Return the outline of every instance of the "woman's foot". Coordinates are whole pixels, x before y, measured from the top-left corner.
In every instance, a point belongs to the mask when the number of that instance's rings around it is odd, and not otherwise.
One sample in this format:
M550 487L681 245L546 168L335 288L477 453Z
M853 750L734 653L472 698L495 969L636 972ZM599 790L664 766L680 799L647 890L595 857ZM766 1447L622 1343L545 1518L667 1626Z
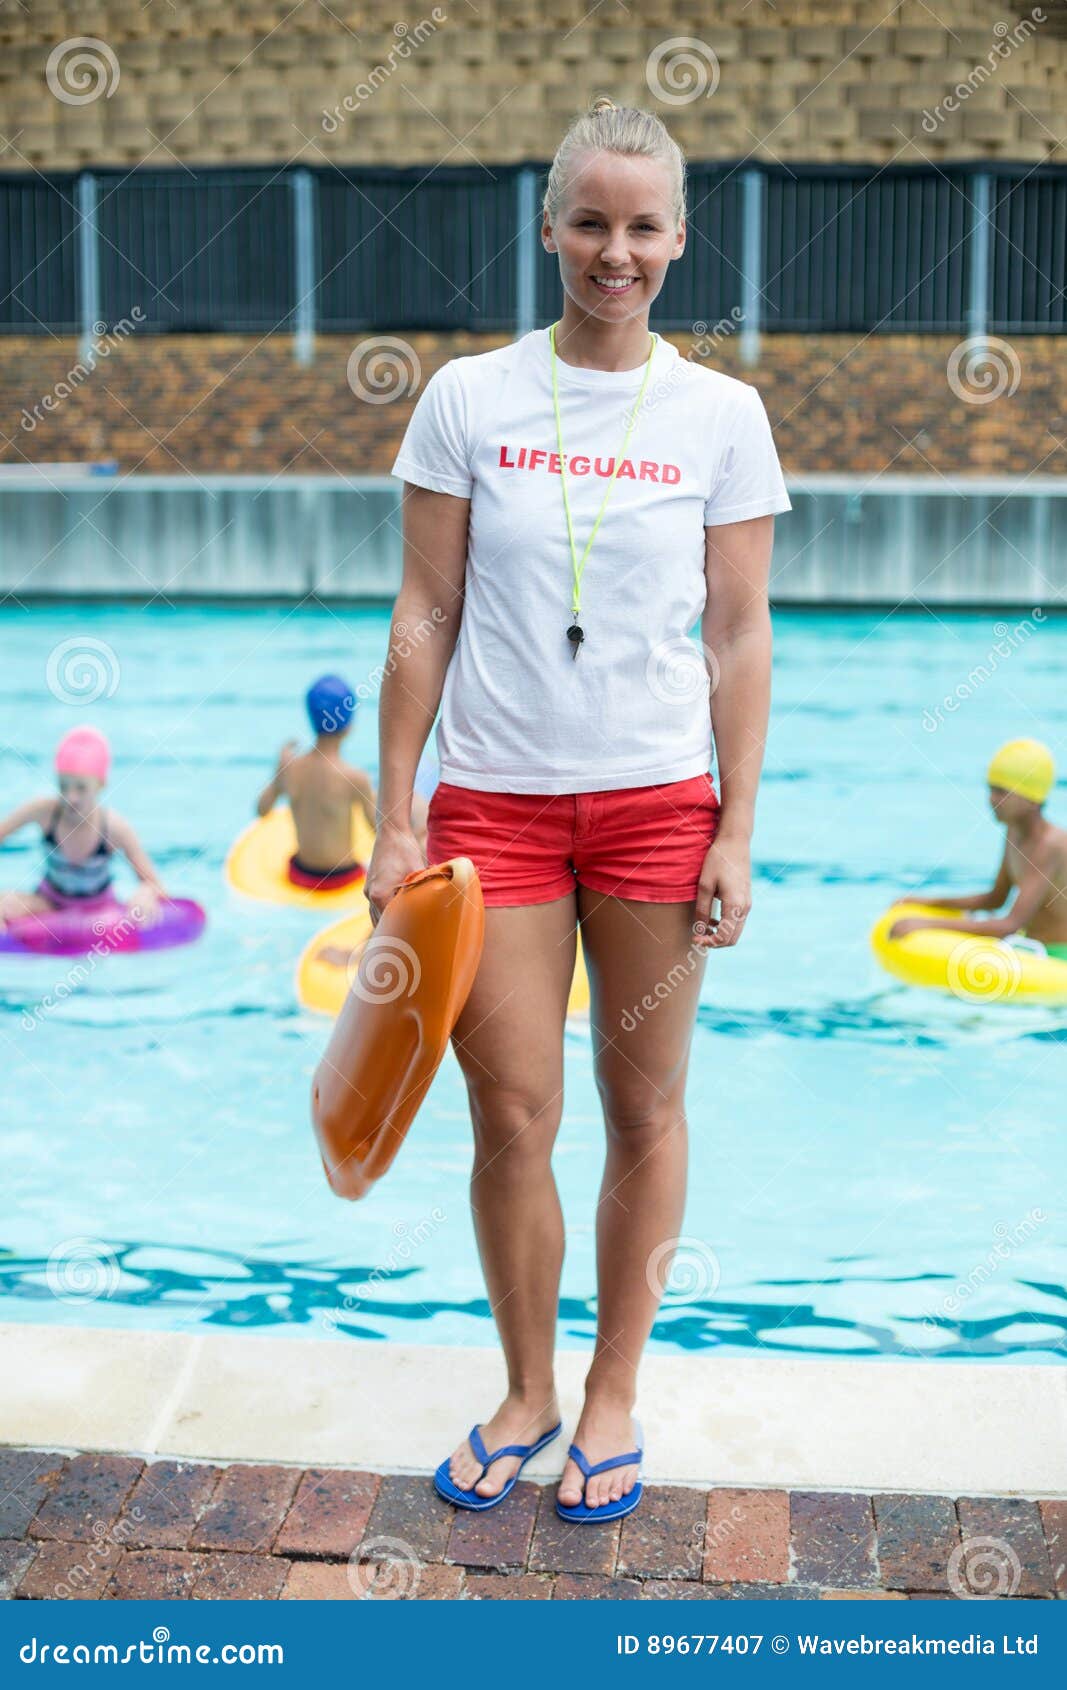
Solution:
M630 1406L616 1400L587 1397L579 1422L571 1441L577 1445L591 1465L636 1448L636 1430ZM564 1507L573 1507L582 1502L592 1509L629 1494L639 1476L638 1464L617 1467L586 1479L574 1459L567 1459L558 1490L558 1500Z
M480 1433L488 1451L510 1444L532 1445L559 1423L560 1417L554 1390L547 1398L543 1395L532 1398L507 1397L491 1419L479 1425ZM519 1470L521 1463L518 1457L508 1456L491 1463L481 1479L482 1465L465 1438L449 1460L449 1477L457 1487L464 1490L473 1489L478 1496L491 1497L500 1493L509 1478Z

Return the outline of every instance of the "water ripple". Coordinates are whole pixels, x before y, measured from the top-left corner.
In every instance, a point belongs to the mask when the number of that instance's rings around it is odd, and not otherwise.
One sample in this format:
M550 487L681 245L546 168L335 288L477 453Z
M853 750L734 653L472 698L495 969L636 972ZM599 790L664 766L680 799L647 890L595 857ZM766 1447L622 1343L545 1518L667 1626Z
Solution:
M396 1336L396 1322L422 1327L439 1316L459 1315L485 1328L470 1341L494 1341L491 1307L484 1297L453 1300L414 1296L426 1272L416 1267L390 1268L361 1263L295 1262L144 1241L107 1245L107 1294L96 1301L151 1313L168 1309L173 1325L265 1330L314 1324L343 1336L380 1341ZM1018 1327L1035 1318L1023 1308L982 1320L954 1320L941 1316L898 1315L894 1324L859 1321L819 1313L813 1302L788 1295L781 1303L702 1298L660 1307L652 1338L688 1353L708 1351L724 1346L758 1353L941 1358L992 1358L1067 1351L1067 1315L1041 1314L1043 1336L1020 1341ZM21 1303L53 1303L48 1257L0 1252L0 1292ZM593 1341L596 1327L596 1301L564 1296L560 1302L560 1325L583 1344ZM850 1283L847 1276L815 1281L768 1280L766 1290L814 1289ZM949 1273L896 1277L856 1276L887 1287L953 1279ZM1055 1284L1035 1288L1067 1301L1067 1290ZM73 1298L91 1318L94 1298ZM909 1331L922 1327L923 1342L908 1343ZM387 1286L408 1294L382 1295ZM1010 1340L998 1335L1013 1328ZM1061 1335L1050 1340L1049 1327Z

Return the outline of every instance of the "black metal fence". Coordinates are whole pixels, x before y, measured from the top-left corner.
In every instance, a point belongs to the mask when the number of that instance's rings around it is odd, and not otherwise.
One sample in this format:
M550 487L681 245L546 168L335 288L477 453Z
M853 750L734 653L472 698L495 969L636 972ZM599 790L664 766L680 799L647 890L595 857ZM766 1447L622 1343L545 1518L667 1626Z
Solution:
M768 179L764 242L765 327L787 330L953 330L965 325L969 294L969 230L974 217L968 183L934 171L901 170L870 177L842 172L792 177L777 172Z
M77 279L76 210L73 178L45 180L38 176L0 178L0 326L7 330L24 333L70 330L74 326Z
M0 177L0 331L23 333L103 332L140 311L139 332L270 332L447 329L498 331L550 321L558 309L558 268L538 239L544 166L466 167L428 171L422 168L140 170ZM784 166L748 163L691 165L689 235L685 257L671 267L653 314L657 327L683 330L729 318L765 332L1062 332L1067 324L1067 168L981 163L948 167Z

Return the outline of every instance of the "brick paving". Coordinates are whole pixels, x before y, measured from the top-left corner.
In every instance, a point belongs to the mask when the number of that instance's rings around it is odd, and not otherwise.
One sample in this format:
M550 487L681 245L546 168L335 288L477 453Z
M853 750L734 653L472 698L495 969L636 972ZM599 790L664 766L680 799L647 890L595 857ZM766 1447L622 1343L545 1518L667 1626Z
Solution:
M520 1481L504 1504L484 1513L455 1510L436 1496L429 1477L237 1463L221 1465L0 1449L0 1598L31 1599L492 1600L673 1599L956 1599L962 1595L1048 1599L1067 1598L1067 1500L765 1490L647 1485L640 1508L620 1521L594 1527L568 1526L554 1511L555 1485Z

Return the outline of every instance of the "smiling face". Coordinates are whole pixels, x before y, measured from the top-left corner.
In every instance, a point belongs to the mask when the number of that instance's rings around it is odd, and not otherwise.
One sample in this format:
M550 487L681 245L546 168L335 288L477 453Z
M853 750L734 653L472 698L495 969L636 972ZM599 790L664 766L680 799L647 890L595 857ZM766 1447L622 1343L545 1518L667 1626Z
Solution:
M546 250L559 253L561 279L565 292L582 312L605 323L647 318L650 307L663 285L669 263L684 251L686 226L675 224L672 208L672 179L667 165L660 160L601 151L588 155L574 175L553 224L545 217L542 234Z

